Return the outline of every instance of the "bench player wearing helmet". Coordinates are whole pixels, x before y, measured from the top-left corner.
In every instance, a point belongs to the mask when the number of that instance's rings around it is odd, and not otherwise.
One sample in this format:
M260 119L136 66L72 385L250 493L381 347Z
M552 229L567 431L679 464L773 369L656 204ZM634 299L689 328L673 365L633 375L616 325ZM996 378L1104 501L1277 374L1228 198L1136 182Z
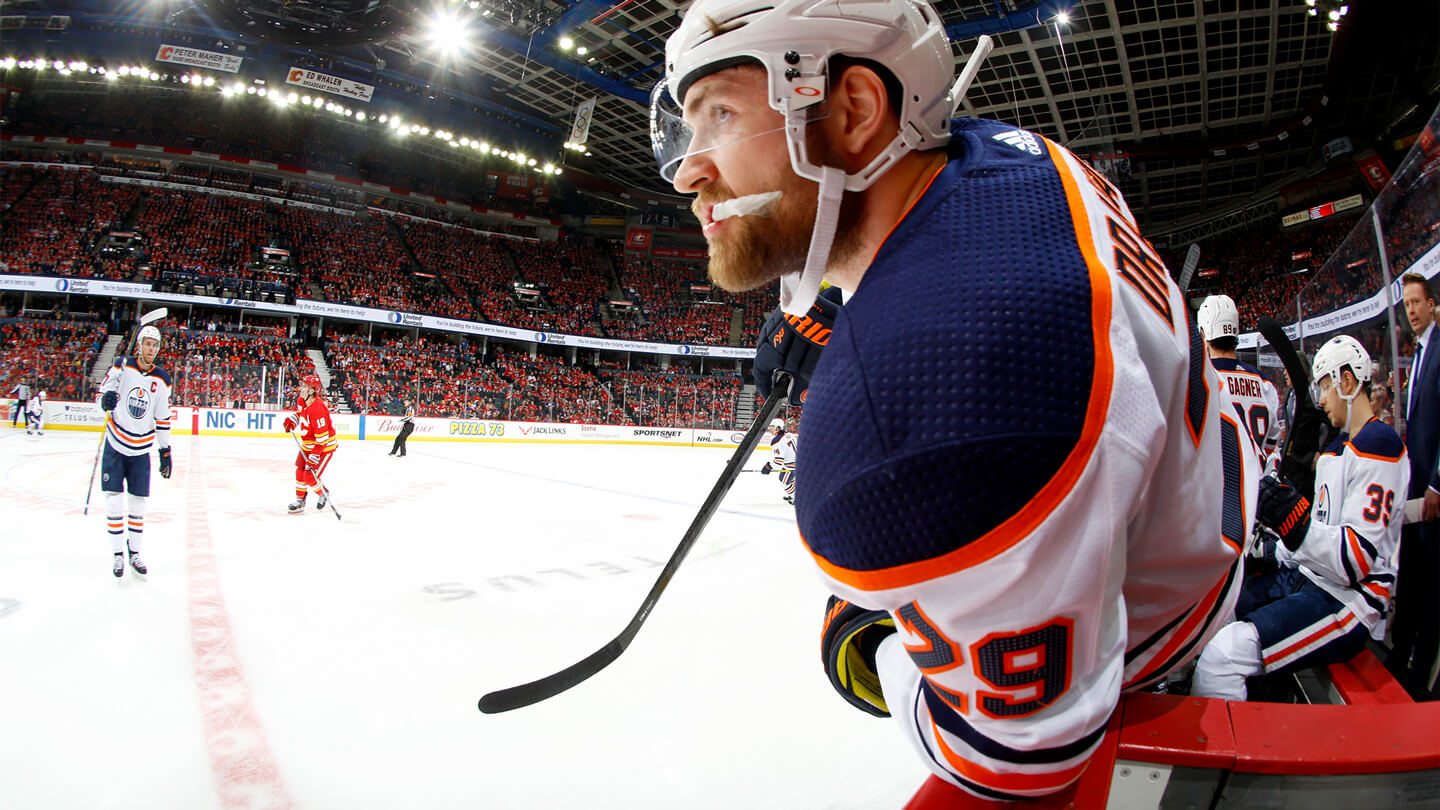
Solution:
M1331 339L1315 353L1311 396L1323 407L1332 425L1343 432L1316 458L1314 506L1298 490L1276 476L1261 480L1256 520L1279 535L1283 543L1274 550L1280 568L1274 573L1248 579L1236 608L1236 619L1208 643L1197 665L1191 694L1244 701L1247 695L1245 677L1346 661L1364 648L1367 638L1383 639L1390 606L1410 471L1405 446L1395 430L1374 416L1367 388L1374 369L1368 354L1356 339L1343 335Z
M1279 401L1277 388L1255 367L1238 359L1239 315L1233 299L1226 295L1211 295L1203 301L1196 315L1197 325L1206 344L1211 363L1215 367L1221 384L1230 396L1242 425L1247 428L1261 453L1262 465L1270 459L1276 448L1280 434Z
M323 399L323 387L317 375L309 374L302 378L298 389L296 413L286 417L283 426L288 433L299 428L302 449L296 456L295 500L287 509L293 515L304 511L308 490L313 490L317 496L316 509L323 510L327 503L327 496L321 485L321 479L338 445L331 415Z
M1051 794L1077 779L1100 742L1121 691L1155 684L1196 655L1232 609L1254 508L1257 454L1218 384L1181 294L1114 186L1071 153L1036 134L988 120L952 120L973 66L952 84L954 61L940 16L919 0L839 4L817 0L696 0L667 44L665 79L652 97L651 135L663 176L690 195L709 245L711 278L728 289L749 289L780 279L782 307L798 334L825 339L805 399L808 442L798 455L797 518L802 538L833 592L822 627L822 658L833 686L858 709L896 718L917 755L940 777L981 796L1000 799ZM845 291L844 303L810 317L822 276Z
M116 358L101 385L98 403L105 413L104 442L101 464L101 488L105 496L108 532L113 554L112 572L117 578L123 576L125 553L128 548L130 565L137 574L144 575L149 571L141 556L145 513L150 490L150 446L158 445L159 473L168 480L172 472L170 441L171 415L170 399L171 376L155 363L162 346L162 335L156 327L147 325L139 331L137 356Z

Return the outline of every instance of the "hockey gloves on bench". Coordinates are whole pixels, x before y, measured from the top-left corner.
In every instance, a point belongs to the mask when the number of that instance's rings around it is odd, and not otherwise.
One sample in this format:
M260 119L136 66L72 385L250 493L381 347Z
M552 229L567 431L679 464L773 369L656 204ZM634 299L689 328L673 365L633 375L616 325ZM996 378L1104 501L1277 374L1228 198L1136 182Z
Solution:
M163 447L158 450L159 456L159 472L163 479L170 479L173 468L172 452L170 447Z
M876 670L875 655L879 644L896 631L894 620L888 612L864 609L832 595L828 601L822 632L821 653L825 671L833 687L851 704L873 715L885 717L890 715Z
M1260 479L1256 518L1258 522L1275 532L1290 551L1294 552L1301 546L1310 525L1310 501L1292 485L1275 477L1266 476Z
M794 378L789 393L789 403L796 405L802 404L809 380L823 348L827 344L842 302L842 291L837 287L829 287L821 292L805 317L787 315L777 307L761 329L754 364L754 372L757 392L768 399L772 389L774 371L784 369Z

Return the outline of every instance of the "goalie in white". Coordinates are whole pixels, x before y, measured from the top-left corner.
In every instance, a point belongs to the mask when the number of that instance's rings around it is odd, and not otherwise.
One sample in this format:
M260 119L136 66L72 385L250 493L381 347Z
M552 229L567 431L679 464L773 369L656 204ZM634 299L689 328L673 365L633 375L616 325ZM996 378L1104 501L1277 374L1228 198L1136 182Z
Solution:
M1410 473L1404 444L1394 429L1374 416L1367 388L1373 372L1371 360L1357 339L1344 335L1331 339L1315 354L1312 397L1324 408L1332 424L1344 431L1317 457L1314 505L1289 484L1274 477L1262 478L1256 520L1278 534L1283 542L1276 550L1279 571L1247 580L1236 609L1237 621L1222 629L1204 650L1197 664L1192 695L1244 701L1247 677L1345 661L1363 649L1367 638L1383 639L1391 601L1405 500Z

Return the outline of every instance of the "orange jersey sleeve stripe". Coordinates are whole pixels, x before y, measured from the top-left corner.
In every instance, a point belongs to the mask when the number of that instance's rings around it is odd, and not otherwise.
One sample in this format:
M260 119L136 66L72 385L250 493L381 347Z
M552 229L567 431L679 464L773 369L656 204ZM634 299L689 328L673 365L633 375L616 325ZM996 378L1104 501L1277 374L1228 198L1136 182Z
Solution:
M1031 534L1064 501L1088 466L1108 415L1108 406L1113 383L1113 360L1109 339L1112 310L1109 270L1098 260L1085 204L1076 180L1055 145L1045 140L1069 203L1077 243L1089 270L1092 294L1091 318L1094 361L1090 394L1081 436L1053 478L1019 511L981 537L953 551L934 558L876 570L853 570L836 565L817 554L801 536L816 563L827 575L843 583L864 590L882 590L905 587L971 568L1003 553Z
M951 748L945 740L942 731L932 718L930 722L931 729L946 764L958 775L983 787L1006 793L1025 795L1040 795L1058 791L1078 778L1089 764L1087 760L1063 770L1037 774L1021 773L998 773L966 759Z

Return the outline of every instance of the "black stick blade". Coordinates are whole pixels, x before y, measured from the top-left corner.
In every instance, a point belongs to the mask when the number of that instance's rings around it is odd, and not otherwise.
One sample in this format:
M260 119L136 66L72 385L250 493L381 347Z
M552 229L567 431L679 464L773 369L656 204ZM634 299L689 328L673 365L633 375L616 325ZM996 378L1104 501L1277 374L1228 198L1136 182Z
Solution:
M617 638L586 658L556 673L532 682L488 693L479 700L478 706L480 711L487 714L498 714L544 701L585 681L615 661L626 648Z

